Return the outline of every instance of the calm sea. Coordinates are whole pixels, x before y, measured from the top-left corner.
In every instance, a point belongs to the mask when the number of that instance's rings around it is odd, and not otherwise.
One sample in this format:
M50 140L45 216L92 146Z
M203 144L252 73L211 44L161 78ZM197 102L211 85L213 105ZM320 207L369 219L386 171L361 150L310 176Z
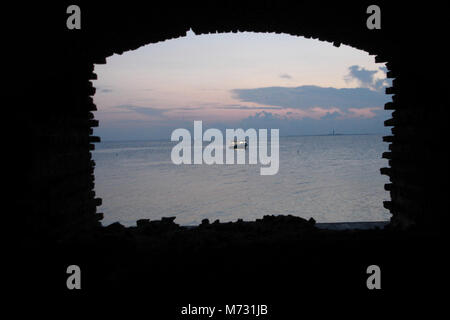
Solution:
M381 158L381 154L388 148L381 135L345 135L341 136L316 136L280 137L279 173L272 176L260 176L260 165L173 165L170 155L175 142L153 141L104 142L97 144L93 155L95 162L96 194L104 200L98 211L104 213L103 225L107 225L117 221L128 226L135 225L135 221L142 218L156 219L176 215L176 222L182 225L197 225L206 217L212 222L217 219L221 221L252 220L268 215L290 214L306 218L312 217L318 222L380 221L389 219L389 213L383 206L383 201L389 199L389 194L383 189L389 178L381 175L379 169L387 164L387 160Z

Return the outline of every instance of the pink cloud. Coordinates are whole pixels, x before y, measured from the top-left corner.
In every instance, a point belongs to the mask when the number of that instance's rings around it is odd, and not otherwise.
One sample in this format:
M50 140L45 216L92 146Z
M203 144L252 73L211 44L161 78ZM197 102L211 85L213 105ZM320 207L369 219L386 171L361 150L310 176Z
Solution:
M350 113L349 117L351 118L355 118L359 117L364 118L371 118L376 116L376 114L372 111L377 110L381 110L381 107L371 107L367 108L349 108L348 110Z

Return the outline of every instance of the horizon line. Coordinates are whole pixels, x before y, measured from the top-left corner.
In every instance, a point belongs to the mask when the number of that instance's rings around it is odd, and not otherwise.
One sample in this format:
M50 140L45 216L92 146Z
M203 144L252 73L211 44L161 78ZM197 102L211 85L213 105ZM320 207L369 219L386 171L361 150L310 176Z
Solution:
M338 133L330 134L332 133L328 133L326 134L311 134L289 135L280 135L280 139L282 137L300 137L319 136L343 136L364 135L385 135L385 133ZM105 140L101 139L101 141L96 143L96 144L104 142L134 142L155 141L166 141L173 142L169 140L171 139L154 139L148 138L150 139L135 139L113 140ZM177 141L172 141L175 142Z

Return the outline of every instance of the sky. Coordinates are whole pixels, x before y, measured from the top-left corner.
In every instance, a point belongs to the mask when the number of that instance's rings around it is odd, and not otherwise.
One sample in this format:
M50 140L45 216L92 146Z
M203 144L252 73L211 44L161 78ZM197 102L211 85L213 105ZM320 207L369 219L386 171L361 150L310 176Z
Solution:
M376 64L373 57L366 52L343 45L338 48L327 42L284 34L247 32L239 33L196 35L190 29L185 37L163 41L107 58L107 64L94 66L98 79L93 82L97 90L94 99L98 109L94 116L101 122L94 132L105 141L132 140L170 140L171 132L178 127L193 130L193 120L202 120L204 129L213 128L224 130L228 128L275 128L280 130L280 136L297 135L326 134L333 132L347 134L384 134L388 132L382 123L391 116L382 106L392 98L384 93L384 88L389 85L384 64Z

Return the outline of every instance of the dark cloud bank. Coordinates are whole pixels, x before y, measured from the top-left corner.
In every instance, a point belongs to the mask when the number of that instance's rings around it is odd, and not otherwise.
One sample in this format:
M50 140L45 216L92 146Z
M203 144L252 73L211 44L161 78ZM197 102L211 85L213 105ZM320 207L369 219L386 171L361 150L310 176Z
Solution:
M347 134L388 134L388 128L384 127L384 122L390 115L382 108L386 102L390 101L390 97L379 91L372 90L368 88L346 88L340 89L331 87L305 86L291 88L285 87L271 87L248 89L236 89L232 91L235 98L245 102L252 102L271 106L306 110L315 107L327 108L337 107L345 114L349 115L348 109L353 108L359 109L364 108L381 108L372 112L376 115L372 118L352 117L346 117L336 112L330 112L318 119L309 118L297 119L290 119L289 115L284 117L265 111L260 112L241 121L238 125L244 128L280 128L280 135L299 135L328 134L334 130L338 133Z

